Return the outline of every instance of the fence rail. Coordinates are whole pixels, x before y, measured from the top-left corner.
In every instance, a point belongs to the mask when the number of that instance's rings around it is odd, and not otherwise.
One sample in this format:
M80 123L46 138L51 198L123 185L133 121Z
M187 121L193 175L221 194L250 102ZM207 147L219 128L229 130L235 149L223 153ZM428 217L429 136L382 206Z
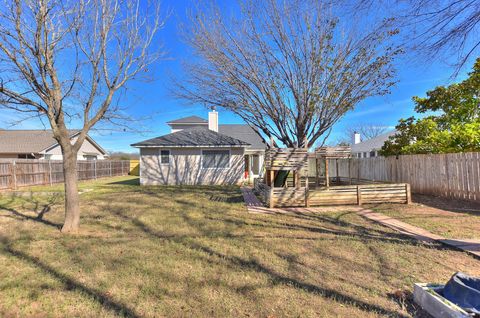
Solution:
M63 161L53 160L42 160L24 159L6 160L2 159L0 162L0 190L15 189L25 186L54 184L64 182L63 165ZM94 160L90 161L78 161L77 166L78 180L90 180L105 177L127 175L130 170L130 162L127 160L116 161L104 160Z
M347 159L338 159L338 173L336 165L332 164L329 169L332 176L348 177L378 181L401 183L410 183L412 192L416 193L437 195L450 198L455 198L480 202L480 153L437 154L427 155L405 155L394 157L357 158Z

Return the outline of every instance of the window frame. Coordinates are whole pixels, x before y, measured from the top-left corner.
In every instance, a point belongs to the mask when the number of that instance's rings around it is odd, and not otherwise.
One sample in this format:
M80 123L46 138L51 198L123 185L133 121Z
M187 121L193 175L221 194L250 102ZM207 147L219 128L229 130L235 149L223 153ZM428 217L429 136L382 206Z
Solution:
M171 150L169 149L160 149L159 152L160 161L160 165L165 166L166 166L170 165L171 159ZM162 152L168 152L168 161L167 163L163 163L162 160L163 157Z
M94 155L83 155L83 160L89 161L93 161L98 160L98 156Z
M210 170L231 169L231 149L202 149L201 152L201 158L200 163L201 169ZM228 166L226 167L217 167L219 166L213 167L204 167L204 152L208 152L209 151L223 151L228 152Z

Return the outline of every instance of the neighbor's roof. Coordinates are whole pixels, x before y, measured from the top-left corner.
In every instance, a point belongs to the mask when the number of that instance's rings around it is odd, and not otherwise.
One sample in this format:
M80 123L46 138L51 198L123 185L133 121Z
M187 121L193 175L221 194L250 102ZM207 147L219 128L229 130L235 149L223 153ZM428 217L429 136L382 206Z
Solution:
M200 117L196 116L189 116L187 117L186 117L174 120L167 122L167 124L208 124L208 121Z
M367 152L368 152L381 149L385 142L385 141L389 139L389 137L394 135L398 132L395 130L385 133L373 138L357 144L352 145L351 148L352 153Z
M131 146L140 148L149 147L231 147L235 146L240 147L244 147L249 145L248 143L207 129L199 128L190 128L155 138L132 144Z
M0 153L38 153L57 144L57 141L53 137L53 132L50 130L0 130ZM78 133L77 129L69 131L72 136Z
M223 124L219 126L219 133L241 140L250 144L251 145L250 149L265 149L266 145L263 140L250 126L243 124Z
M58 142L54 139L52 130L0 130L0 153L39 153L58 144ZM101 152L105 153L107 152L97 144L89 137L88 138ZM69 130L70 136L72 137L79 133L79 130Z

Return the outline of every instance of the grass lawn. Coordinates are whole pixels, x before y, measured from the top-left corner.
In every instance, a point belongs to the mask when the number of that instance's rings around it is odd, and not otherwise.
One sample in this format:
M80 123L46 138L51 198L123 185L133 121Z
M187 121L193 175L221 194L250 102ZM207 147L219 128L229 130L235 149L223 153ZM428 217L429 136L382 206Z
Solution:
M0 316L66 317L114 317L119 316L148 317L409 317L416 313L408 294L414 282L444 282L457 270L480 276L480 262L467 254L440 246L419 244L377 224L372 223L345 209L326 209L321 213L292 213L279 215L247 214L237 187L139 187L136 179L128 176L86 183L82 187L94 190L82 194L82 229L78 235L63 235L58 231L63 218L62 197L37 194L19 197L3 195L0 201ZM43 187L44 192L54 191L47 187Z
M383 204L371 207L372 209L405 222L425 229L435 234L449 238L480 239L480 204L472 202L421 195L417 195L413 196L414 202L410 205Z

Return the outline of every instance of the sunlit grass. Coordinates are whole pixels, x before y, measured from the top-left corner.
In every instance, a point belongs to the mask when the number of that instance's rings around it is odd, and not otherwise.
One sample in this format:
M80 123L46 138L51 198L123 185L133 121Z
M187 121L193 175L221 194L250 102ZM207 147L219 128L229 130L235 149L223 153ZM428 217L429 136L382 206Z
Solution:
M454 239L476 239L480 240L480 204L476 203L452 199L438 198L418 195L414 197L416 200L413 204L407 205L383 204L371 207L375 210L389 216L393 217L402 221L425 229L435 234Z
M62 235L58 229L63 220L62 196L35 194L23 197L1 196L0 204L0 316L85 317L143 316L148 317L358 317L409 316L415 314L412 306L403 306L391 295L397 290L411 290L414 282L445 282L454 271L460 270L480 276L479 262L466 254L436 245L421 245L377 224L371 223L347 210L318 213L296 213L273 215L247 214L237 187L140 187L133 177L123 177L83 183L82 187L94 190L82 194L82 227L79 234L71 236Z

